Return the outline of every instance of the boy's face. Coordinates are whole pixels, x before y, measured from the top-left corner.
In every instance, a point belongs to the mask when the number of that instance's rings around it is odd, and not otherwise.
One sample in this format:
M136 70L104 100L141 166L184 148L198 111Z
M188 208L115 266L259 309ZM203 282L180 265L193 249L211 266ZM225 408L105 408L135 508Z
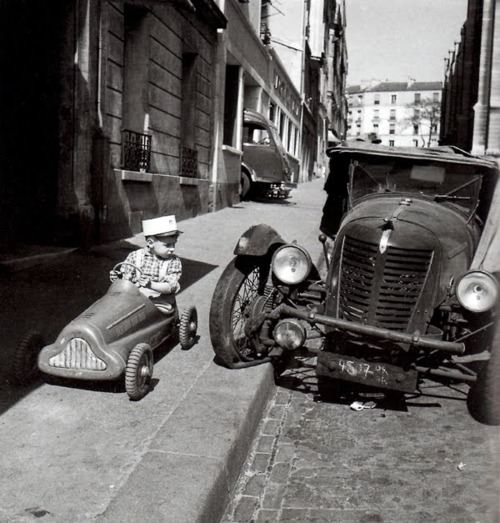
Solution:
M151 252L157 256L162 258L166 258L174 254L177 240L177 236L167 236L163 237L150 237L147 242Z

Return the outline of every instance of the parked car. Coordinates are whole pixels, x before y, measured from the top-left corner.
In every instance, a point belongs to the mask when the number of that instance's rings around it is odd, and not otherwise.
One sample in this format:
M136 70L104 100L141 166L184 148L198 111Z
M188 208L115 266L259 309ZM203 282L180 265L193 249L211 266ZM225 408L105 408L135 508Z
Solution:
M285 352L305 348L317 354L316 372L320 382L341 384L351 382L378 389L411 393L417 390L419 377L432 376L475 383L476 373L459 361L460 357L488 350L493 322L493 312L499 292L496 276L470 267L486 219L498 173L496 164L450 148L422 149L404 149L356 143L340 145L329 150L330 172L325 185L327 196L320 228L328 270L322 278L305 248L293 243L288 243L272 228L263 224L252 227L241 236L234 251L236 256L225 269L215 289L210 314L210 333L217 361L230 368L240 368L281 358Z
M243 157L241 167L241 188L240 195L243 200L252 194L272 198L287 198L292 190L298 185L293 180L293 174L287 153L282 143L277 129L269 120L259 113L246 109L244 113L243 128Z
M13 378L19 384L27 384L38 376L40 371L44 374L68 379L94 381L113 380L124 377L126 390L131 400L139 400L149 392L153 371L153 350L176 334L183 349L188 349L196 342L197 322L197 312L194 306L188 307L179 318L175 297L171 295L160 309L141 293L130 280L121 278L112 283L106 294L63 328L54 343L44 346L43 337L38 333L30 331L17 347L13 362ZM123 276L118 270L125 261L115 266L114 271ZM134 270L140 272L139 268L132 266Z

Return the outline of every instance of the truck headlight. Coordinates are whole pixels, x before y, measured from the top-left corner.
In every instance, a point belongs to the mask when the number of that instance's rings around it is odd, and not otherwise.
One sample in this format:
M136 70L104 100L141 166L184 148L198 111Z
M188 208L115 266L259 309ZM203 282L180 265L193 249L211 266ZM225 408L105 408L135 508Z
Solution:
M277 343L284 348L290 350L294 350L302 347L305 341L306 337L305 329L297 319L290 318L279 321L274 329L273 336Z
M456 296L461 306L470 311L477 313L485 312L494 307L498 297L498 285L494 277L488 273L480 271L473 271L464 275L459 281L456 287Z
M311 258L306 250L296 245L286 245L279 248L275 253L272 260L272 270L275 276L282 282L289 285L299 284L305 280L309 274L312 266Z

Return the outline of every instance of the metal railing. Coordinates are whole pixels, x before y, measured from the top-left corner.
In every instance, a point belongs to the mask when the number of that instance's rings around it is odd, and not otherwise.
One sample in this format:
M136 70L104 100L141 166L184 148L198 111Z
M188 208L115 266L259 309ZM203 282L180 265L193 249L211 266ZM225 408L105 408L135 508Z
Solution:
M198 171L198 153L196 149L192 149L181 145L180 170L180 175L186 177L197 177Z
M144 134L129 130L122 130L122 156L121 160L123 169L135 171L147 172L150 170L151 160L151 135Z

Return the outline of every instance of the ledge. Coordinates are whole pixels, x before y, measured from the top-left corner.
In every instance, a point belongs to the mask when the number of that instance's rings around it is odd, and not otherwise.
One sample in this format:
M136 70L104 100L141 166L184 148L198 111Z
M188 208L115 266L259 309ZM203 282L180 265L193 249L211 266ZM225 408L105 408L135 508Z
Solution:
M154 177L167 177L170 179L178 181L179 185L194 186L198 186L204 183L209 183L209 180L200 178L195 178L168 174L144 172L119 169L114 169L115 172L120 175L120 179L123 181L130 181L150 183L152 182Z
M205 182L206 183L208 183L208 180L204 179L188 177L178 176L179 184L180 185L194 186L198 186Z
M113 169L118 173L119 173L122 181L137 181L142 182L151 183L153 178L153 174L146 172L134 171L118 169Z

